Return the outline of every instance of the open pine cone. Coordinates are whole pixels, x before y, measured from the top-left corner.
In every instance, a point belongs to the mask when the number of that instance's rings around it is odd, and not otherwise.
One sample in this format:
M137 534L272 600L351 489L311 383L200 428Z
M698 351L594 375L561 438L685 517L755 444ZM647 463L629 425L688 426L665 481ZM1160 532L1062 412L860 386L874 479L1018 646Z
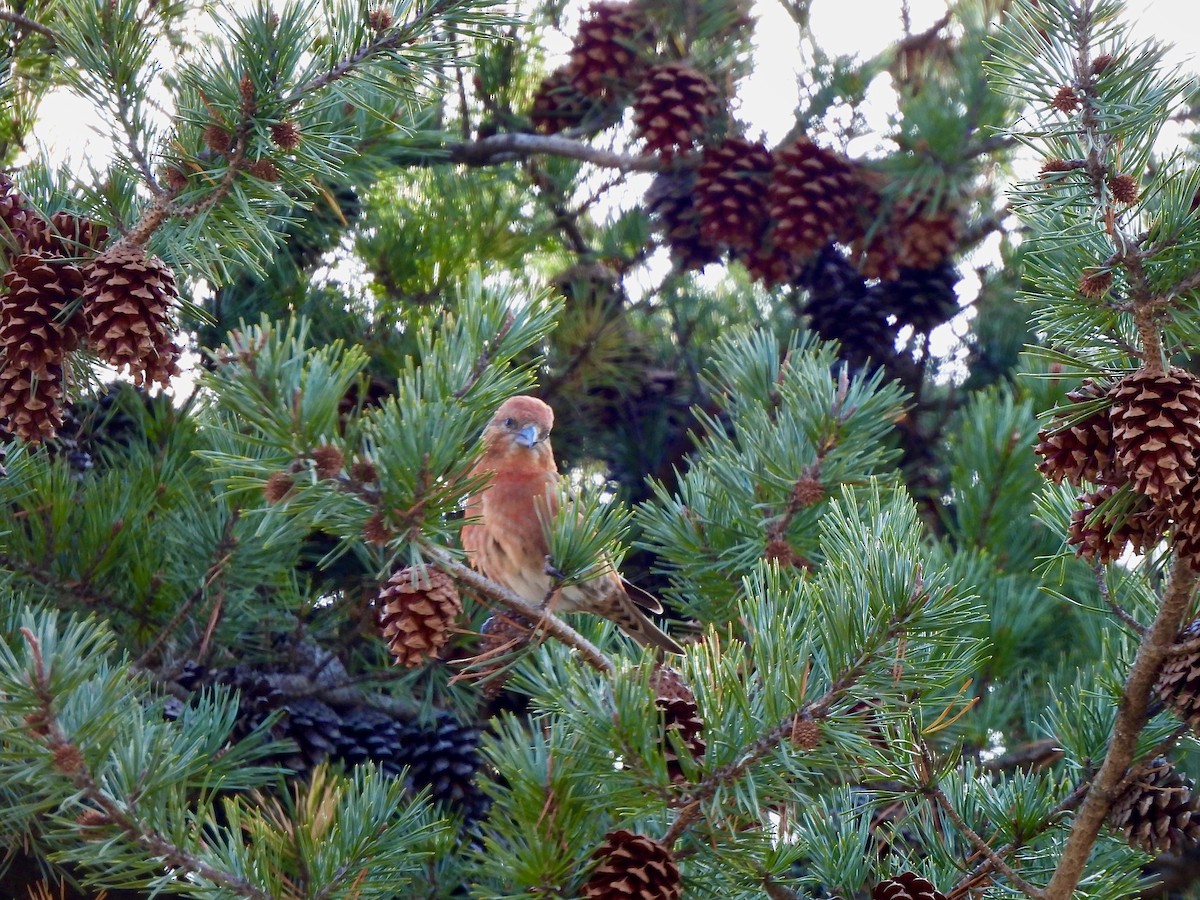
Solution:
M941 892L928 880L912 872L905 872L877 884L872 890L872 900L946 900L945 895Z
M586 900L679 900L682 890L680 873L669 850L657 841L622 829L610 832L601 846L592 855L598 862L585 886L581 895Z
M706 743L702 736L704 725L693 693L677 671L667 666L657 666L651 678L651 686L656 692L656 706L663 715L664 737L663 743L668 773L673 783L686 780L685 772L670 736L670 731L675 731L694 760L702 759L706 749Z
M1155 693L1184 721L1191 727L1194 733L1200 734L1200 651L1187 651L1168 657L1163 663L1154 687ZM1200 637L1200 620L1196 620L1186 627L1177 638L1177 643L1187 643Z
M832 240L850 240L857 227L860 185L854 166L845 157L820 147L805 138L801 138L776 151L771 183L767 195L768 214L773 224L772 233L776 246L797 259L806 259Z
M704 149L697 172L695 187L695 204L699 214L701 236L711 245L725 245L733 249L751 250L760 242L767 220L765 196L774 162L771 154L764 144L736 136Z
M1118 381L1111 389L1112 407L1110 415L1117 460L1127 474L1135 490L1158 502L1169 501L1179 496L1187 486L1200 460L1200 378L1182 369L1174 368L1167 372L1139 370Z
M178 360L180 349L173 340L172 316L174 304L178 295L173 272L159 257L148 257L142 247L118 244L95 259L85 271L86 285L83 296L88 322L89 341L96 352L104 361L118 368L128 367L136 386L156 382L165 386L179 373Z
M1047 428L1040 431L1035 451L1041 458L1038 468L1051 482L1060 483L1065 480L1072 484L1078 485L1085 481L1100 483L1112 483L1117 480L1116 459L1108 405L1106 401L1103 407L1073 422L1072 410L1069 405ZM1077 389L1067 394L1067 398L1076 407L1106 399L1111 385L1088 379Z
M648 24L633 4L602 0L590 6L575 38L569 67L572 83L583 94L605 100L616 100L631 92L640 79L643 71L642 52L650 33Z
M1171 852L1178 853L1194 847L1200 842L1200 814L1191 782L1181 775L1165 757L1158 757L1147 764L1112 806L1107 819L1110 826L1123 834L1130 845L1149 853Z
M397 663L410 667L421 665L431 658L437 658L439 650L450 640L453 626L463 609L456 585L449 576L437 569L427 568L421 572L408 567L393 574L377 598L377 615L382 634Z
M645 140L646 150L669 159L678 151L691 149L703 136L710 120L718 111L716 87L707 76L693 67L678 63L670 63L651 68L637 87L634 108L634 121L637 131Z

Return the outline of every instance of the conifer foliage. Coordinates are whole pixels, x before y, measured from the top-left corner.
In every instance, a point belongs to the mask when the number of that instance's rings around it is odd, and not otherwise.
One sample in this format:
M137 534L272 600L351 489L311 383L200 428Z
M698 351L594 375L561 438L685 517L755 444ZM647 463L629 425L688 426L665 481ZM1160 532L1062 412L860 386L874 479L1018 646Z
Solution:
M104 173L52 172L6 146L0 186L0 503L0 893L16 897L381 898L798 898L1133 897L1196 881L1197 580L1200 567L1200 386L1194 373L1200 264L1200 169L1193 149L1160 159L1154 139L1169 118L1194 125L1196 107L1156 44L1132 44L1118 0L962 0L922 32L903 16L899 40L875 58L830 58L803 3L788 4L803 53L794 127L772 146L741 118L755 22L743 0L630 0L503 7L484 1L239 5L212 16L171 3L69 0L1 12L5 142L25 120L18 109L57 80L104 111L114 154ZM661 599L679 655L637 647L606 620L529 601L480 575L462 549L465 498L480 492L478 435L504 399L527 392L555 407L554 450L563 478L542 573L557 588L617 570ZM887 83L898 105L885 133L865 153L867 89ZM1024 165L1018 146L1041 154L1032 176L1006 193L996 174ZM543 52L554 29L570 44L558 68Z

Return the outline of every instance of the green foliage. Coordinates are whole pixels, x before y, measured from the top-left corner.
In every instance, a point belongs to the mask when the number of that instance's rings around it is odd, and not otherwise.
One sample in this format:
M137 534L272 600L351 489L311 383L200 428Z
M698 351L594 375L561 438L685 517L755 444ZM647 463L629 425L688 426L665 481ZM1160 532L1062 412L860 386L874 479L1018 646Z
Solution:
M886 310L874 354L819 340L812 270L779 287L759 285L742 266L685 270L672 243L688 230L640 197L660 160L642 152L622 99L563 134L536 133L531 115L563 4L301 2L212 8L64 0L52 9L22 6L56 37L2 20L0 158L12 159L35 101L58 79L104 112L116 154L107 172L86 174L30 164L16 174L22 195L41 211L74 210L167 258L190 301L181 310L201 357L194 393L148 401L126 389L117 414L86 411L44 447L9 446L0 483L0 846L69 881L149 895L274 898L579 896L616 828L662 842L680 867L685 897L867 897L884 877L917 871L950 895L1040 893L1070 860L1106 757L1127 740L1131 766L1157 753L1196 754L1175 713L1154 707L1126 728L1131 676L1181 571L1168 544L1107 567L1082 564L1064 540L1082 485L1046 485L1031 453L1041 422L1085 417L1096 407L1062 398L1083 377L1117 377L1157 355L1182 360L1196 343L1197 170L1194 147L1158 160L1154 144L1170 116L1195 117L1183 77L1161 75L1162 47L1130 44L1114 0L953 3L946 21L865 60L826 53L801 1L790 6L806 61L794 130L825 147L875 147L852 167L879 188L850 199L955 216L953 258L980 276L971 310L934 335L900 326L908 309ZM565 584L620 568L662 596L685 653L657 658L593 615L517 623L501 589L460 563L459 536L481 429L504 398L532 391L553 404L563 483L549 531L550 561ZM687 60L733 96L753 62L744 3L653 2L645 61ZM1146 857L1102 827L1077 880L1054 896L1133 897ZM1018 145L1058 164L1012 192L1020 234L999 197ZM898 104L885 135L868 133L865 103L889 78ZM382 611L394 641L431 652L424 665L397 670L377 627ZM404 565L453 581L381 595L382 582ZM874 278L833 298L866 320ZM744 132L731 104L707 137ZM847 257L859 266L882 221L880 216ZM1112 273L1111 288L1082 291L1081 276Z

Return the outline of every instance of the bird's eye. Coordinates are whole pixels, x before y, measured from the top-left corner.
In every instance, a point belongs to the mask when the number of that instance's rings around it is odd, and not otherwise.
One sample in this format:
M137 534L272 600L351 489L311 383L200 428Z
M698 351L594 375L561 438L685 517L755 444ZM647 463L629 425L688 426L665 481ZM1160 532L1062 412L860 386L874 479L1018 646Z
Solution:
M513 428L515 424L515 420L511 417L507 417L503 422L504 427L509 428Z

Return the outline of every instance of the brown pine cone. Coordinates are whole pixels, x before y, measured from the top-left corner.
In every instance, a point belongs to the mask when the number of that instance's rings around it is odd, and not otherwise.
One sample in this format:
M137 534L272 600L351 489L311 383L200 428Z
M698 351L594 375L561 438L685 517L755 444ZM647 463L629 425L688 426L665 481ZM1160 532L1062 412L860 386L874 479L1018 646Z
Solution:
M1189 725L1194 733L1200 735L1200 651L1194 650L1171 655L1163 663L1154 687L1155 693ZM1200 619L1189 624L1180 634L1175 641L1180 644L1191 642L1200 636Z
M671 159L677 152L689 150L703 137L709 122L718 113L717 88L707 76L693 67L678 63L670 63L651 68L637 87L633 110L635 128L644 139L647 152L657 153L665 159Z
M1168 502L1180 495L1191 479L1200 458L1200 379L1183 369L1174 368L1167 372L1139 370L1118 381L1110 390L1112 405L1110 417L1117 460L1126 473L1135 490L1158 502Z
M1035 451L1042 459L1037 468L1051 481L1059 483L1065 480L1078 486L1082 481L1113 483L1119 481L1107 396L1111 385L1088 379L1076 390L1066 395L1071 404L1059 408L1050 426L1040 431ZM1082 416L1078 414L1094 407L1093 411Z
M706 749L706 743L702 736L704 722L700 715L694 694L677 671L669 667L661 665L655 668L650 683L656 694L656 706L663 715L664 735L663 746L667 761L668 774L673 782L681 782L686 780L685 772L669 734L674 729L695 761L702 759Z
M533 98L530 116L535 131L544 134L555 134L567 129L579 126L590 116L602 108L595 98L585 95L575 86L572 70L568 67L562 67L545 78Z
M764 144L739 137L733 137L703 150L695 185L695 205L700 218L700 232L702 239L713 245L724 245L736 250L749 251L759 245L767 222L766 193L774 163L773 157Z
M147 257L142 247L118 244L95 259L85 272L86 283L84 298L89 340L96 353L106 362L118 368L128 367L136 386L156 382L165 386L180 372L177 362L181 350L173 339L172 315L177 293L174 276L169 267L158 257Z
M769 217L772 222L771 234L776 247L799 260L806 259L833 240L847 240L857 227L860 184L855 167L845 157L819 147L804 137L777 150L766 202Z
M393 574L377 598L377 616L382 635L397 663L411 668L438 657L439 650L450 640L453 627L462 611L462 604L455 581L438 569L428 568L421 571L405 568Z
M1165 757L1157 757L1145 766L1111 807L1107 820L1109 826L1122 834L1131 846L1152 854L1164 852L1179 853L1195 847L1200 840L1200 814L1191 782L1180 774Z
M879 883L872 890L872 900L946 900L945 895L941 892L928 880L912 872L904 872L892 878Z
M641 78L644 67L642 56L650 37L650 27L634 4L603 0L590 6L575 38L569 66L573 84L583 94L607 101L620 99L630 93Z
M585 900L679 900L682 894L681 876L671 853L666 847L651 838L622 829L608 833L604 843L592 855L598 862L582 891L581 897Z
M1076 554L1088 560L1096 560L1103 564L1114 562L1130 547L1137 553L1143 553L1161 541L1168 525L1168 513L1138 494L1131 495L1132 506L1116 507L1110 512L1099 510L1121 489L1115 485L1102 485L1099 491L1080 495L1081 508L1073 513L1068 530L1068 544L1076 548Z

